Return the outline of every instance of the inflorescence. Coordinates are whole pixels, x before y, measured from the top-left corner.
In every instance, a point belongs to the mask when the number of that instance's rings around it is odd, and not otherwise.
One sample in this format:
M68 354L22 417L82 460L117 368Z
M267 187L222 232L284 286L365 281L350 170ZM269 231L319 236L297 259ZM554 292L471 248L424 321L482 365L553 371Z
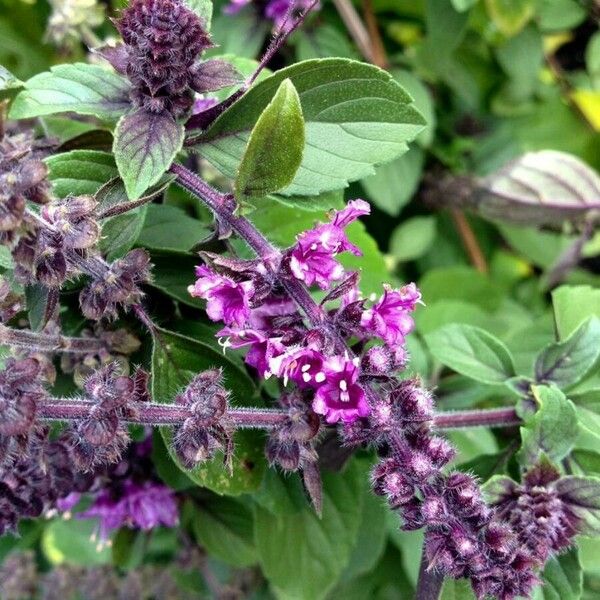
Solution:
M317 510L321 506L317 443L323 425L338 425L343 441L349 446L375 446L380 458L372 473L372 487L399 514L404 530L425 529L425 554L429 570L458 578L469 578L478 599L492 596L505 600L529 595L538 581L538 572L550 555L569 546L580 524L562 494L558 472L540 464L526 474L522 484L508 484L494 505L486 504L474 476L445 469L456 453L450 443L435 431L433 396L418 381L403 374L409 358L404 341L414 327L413 314L422 297L414 282L397 288L385 285L380 296L361 297L358 272L347 272L339 258L343 253L362 254L346 234L348 225L371 212L368 203L358 199L331 213L328 221L298 235L295 244L282 252L274 247L243 217L235 216L233 197L218 193L179 164L170 168L180 183L213 211L220 225L241 235L258 255L253 259L204 252L189 294L205 300L208 318L223 325L218 334L223 349L243 350L246 364L261 379L277 378L283 386L277 409L237 409L232 406L219 369L197 373L168 406L152 402L147 373L139 368L129 374L127 357L139 347L139 340L125 330L109 330L108 325L128 308L158 336L142 307L143 285L150 280L150 258L138 248L109 263L98 249L103 211L91 196L53 197L42 158L49 149L36 143L30 133L5 133L0 143L0 242L9 249L15 264L15 282L0 281L0 341L15 351L0 373L0 532L15 531L20 518L70 510L83 492L93 493L93 503L83 516L100 518L100 540L105 543L111 530L124 525L144 529L177 523L177 502L174 493L157 481L150 466L136 471L135 464L149 463L147 446L130 445L129 423L172 426L172 449L184 467L193 468L222 452L226 468L232 468L234 430L247 426L268 429L265 452L270 463L288 471L300 471ZM100 51L131 83L131 98L135 108L180 118L191 113L195 94L233 84L238 75L221 60L197 61L199 54L212 45L200 19L179 0L135 0L117 23L125 44ZM62 286L82 279L79 301L83 317L98 322L78 338L62 336L58 308ZM46 292L46 310L38 332L12 327L13 320L24 311L23 287L36 285ZM61 352L63 370L77 373L82 392L74 399L56 398L50 393L55 369L48 355ZM64 421L69 425L52 436L46 421ZM318 305L307 289L318 288L324 297Z

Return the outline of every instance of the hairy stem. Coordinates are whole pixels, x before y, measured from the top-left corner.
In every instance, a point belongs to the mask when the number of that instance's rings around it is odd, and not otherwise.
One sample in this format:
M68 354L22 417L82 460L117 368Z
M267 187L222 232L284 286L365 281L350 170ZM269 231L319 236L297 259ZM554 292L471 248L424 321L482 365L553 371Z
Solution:
M415 597L415 600L437 600L440 595L444 577L442 573L436 571L428 570L428 562L424 548L423 548Z
M437 413L434 418L434 425L440 429L451 429L477 427L500 427L517 425L521 423L521 419L517 414L515 409L511 407L497 409L481 410L457 411Z
M180 424L192 414L189 408L185 406L153 403L145 403L136 407L136 411L121 420L126 423L154 425L155 426ZM73 399L55 398L47 398L38 408L38 415L41 419L63 421L76 421L85 418L94 406L95 402L80 398ZM268 429L287 419L287 413L278 409L248 409L240 408L227 411L227 418L237 428L255 428Z
M84 338L68 337L60 335L51 335L35 332L28 330L14 329L0 324L0 344L27 349L32 351L45 352L66 352L82 354L96 353L107 348L106 344L102 340L95 338Z

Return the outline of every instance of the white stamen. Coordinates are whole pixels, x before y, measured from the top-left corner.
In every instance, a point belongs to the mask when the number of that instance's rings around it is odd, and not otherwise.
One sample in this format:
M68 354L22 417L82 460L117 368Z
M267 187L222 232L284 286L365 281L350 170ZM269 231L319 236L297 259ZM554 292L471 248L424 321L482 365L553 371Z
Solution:
M301 369L301 370L303 373L309 370L310 370L311 365L307 363L308 364L303 365Z
M306 383L310 382L312 378L310 374L305 372L302 376L303 381Z
M344 392L346 392L348 388L347 382L345 380L341 380L339 383L339 385L340 389Z
M326 378L325 374L322 372L320 372L315 375L315 382L320 383L322 383Z

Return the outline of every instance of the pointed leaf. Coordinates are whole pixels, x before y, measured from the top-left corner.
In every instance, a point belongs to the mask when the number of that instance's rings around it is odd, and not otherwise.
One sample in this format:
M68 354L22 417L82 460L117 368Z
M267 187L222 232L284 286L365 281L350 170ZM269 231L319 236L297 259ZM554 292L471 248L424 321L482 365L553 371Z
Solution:
M483 383L494 384L502 383L509 378L515 375L513 361L509 351L503 343L492 335L477 327L459 324L453 324L441 328L425 336L426 342L435 358L445 365L460 373Z
M322 192L346 187L348 183L374 173L374 166L393 160L408 150L407 144L424 128L424 119L413 106L411 97L385 72L373 66L345 59L332 59L305 61L283 69L255 85L216 120L207 131L194 138L198 151L229 177L234 177L254 125L283 80L290 78L298 92L306 127L306 145L303 160L292 184L283 190L285 194L316 195Z
M245 196L264 196L282 189L292 182L301 163L304 149L305 134L302 110L297 92L290 80L286 79L281 84L272 100L261 114L252 131L238 170L235 186L236 193L241 199Z
M129 109L129 81L102 66L80 63L53 66L50 72L39 73L25 83L25 89L14 99L9 116L14 119L21 119L66 112L74 112L109 120L116 120Z
M573 447L579 432L577 414L574 406L557 387L553 386L532 386L532 391L538 406L537 410L526 422L521 428L522 447L518 455L519 461L526 466L534 463L543 452L550 460L557 461L565 457Z
M596 477L589 477L567 476L561 478L556 485L559 495L564 502L568 503L570 507L582 521L578 528L581 533L585 535L592 535L596 536L600 534L600 478Z
M535 370L537 381L541 383L551 381L562 389L572 386L581 381L594 365L600 356L600 319L591 317L569 336L565 341L552 344L545 348L536 361Z
M184 133L184 125L178 124L169 114L153 114L141 109L123 116L117 124L113 149L118 169L130 199L134 200L141 196L146 189L158 181L170 166L177 154L182 148Z

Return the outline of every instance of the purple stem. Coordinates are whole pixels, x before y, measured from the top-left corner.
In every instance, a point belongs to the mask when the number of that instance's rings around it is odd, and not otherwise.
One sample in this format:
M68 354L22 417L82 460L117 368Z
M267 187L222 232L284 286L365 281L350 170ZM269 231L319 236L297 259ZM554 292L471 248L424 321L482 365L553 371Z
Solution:
M435 426L442 429L466 427L514 425L520 422L513 409L494 409L478 411L461 411L437 414L434 419ZM123 422L161 426L180 424L192 414L187 406L147 402L138 404L135 408L137 413L123 418ZM50 397L45 399L38 408L38 416L43 419L52 420L78 420L86 417L96 402L82 398L69 399ZM287 419L287 413L279 409L247 408L236 408L227 411L227 418L238 428L270 428Z
M0 344L4 344L15 347L24 348L32 351L45 352L67 352L81 354L86 354L97 353L108 348L103 341L96 338L84 338L68 337L60 335L50 335L27 330L15 329L0 324Z
M505 408L482 410L457 411L437 413L434 418L434 425L440 429L453 429L471 427L495 427L512 426L520 424L521 420L514 408L509 407Z
M423 547L418 578L417 587L415 595L415 600L438 600L443 585L444 575L438 571L428 570L428 562L425 551L425 548Z
M123 422L158 426L180 424L192 414L189 408L185 406L151 403L145 403L137 406L137 414L132 414L123 418ZM75 399L47 398L37 409L38 417L46 420L75 421L85 418L96 404L92 401L79 398ZM237 428L259 428L268 429L287 419L287 413L277 409L250 409L240 408L227 411L227 418Z

